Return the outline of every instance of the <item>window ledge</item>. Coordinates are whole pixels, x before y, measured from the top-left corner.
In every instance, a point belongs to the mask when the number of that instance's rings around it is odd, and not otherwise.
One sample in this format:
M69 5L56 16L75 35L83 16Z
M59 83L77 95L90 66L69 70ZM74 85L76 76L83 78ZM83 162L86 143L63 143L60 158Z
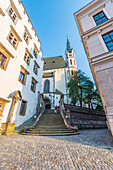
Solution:
M99 29L103 29L105 25L106 27L109 23L112 24L113 24L112 21L113 23L113 17L110 19L109 19L105 22L101 24L90 29L82 34L82 36L86 36L86 35L91 33L92 32L97 31Z

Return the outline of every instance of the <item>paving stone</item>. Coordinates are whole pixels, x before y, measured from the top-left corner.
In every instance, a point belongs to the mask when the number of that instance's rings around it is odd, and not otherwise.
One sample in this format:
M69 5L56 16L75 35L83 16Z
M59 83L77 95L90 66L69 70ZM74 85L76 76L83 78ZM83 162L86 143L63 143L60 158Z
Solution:
M108 132L107 130L82 130L84 131L80 131L80 135L70 136L58 136L54 137L44 136L28 136L18 135L4 136L0 136L0 170L26 170L30 169L37 170L113 170L113 141L111 136Z

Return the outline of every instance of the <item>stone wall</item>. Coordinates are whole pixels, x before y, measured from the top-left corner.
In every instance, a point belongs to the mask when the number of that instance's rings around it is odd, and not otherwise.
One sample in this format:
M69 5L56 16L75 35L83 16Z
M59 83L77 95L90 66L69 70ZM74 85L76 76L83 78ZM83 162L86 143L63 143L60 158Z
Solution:
M73 126L77 126L79 130L80 129L93 129L91 128L95 129L102 128L107 128L106 121L106 117L104 112L99 111L91 109L79 107L78 106L68 105L65 104L65 109L68 110L69 108L70 114L70 124Z

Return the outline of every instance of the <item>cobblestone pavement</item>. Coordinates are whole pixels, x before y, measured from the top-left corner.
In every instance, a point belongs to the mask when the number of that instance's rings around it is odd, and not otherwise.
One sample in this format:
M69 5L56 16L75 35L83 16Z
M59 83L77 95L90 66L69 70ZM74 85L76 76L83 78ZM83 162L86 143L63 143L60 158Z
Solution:
M112 138L109 134L107 130L82 130L84 131L80 131L80 135L72 136L47 137L33 136L12 135L10 136L0 136L0 170L18 170L31 170L29 169L38 170L113 170L113 143Z

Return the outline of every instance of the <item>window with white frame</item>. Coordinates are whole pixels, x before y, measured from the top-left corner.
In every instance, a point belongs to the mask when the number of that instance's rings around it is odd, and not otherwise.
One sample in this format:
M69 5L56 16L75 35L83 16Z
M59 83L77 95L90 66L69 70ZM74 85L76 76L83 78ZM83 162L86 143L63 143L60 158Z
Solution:
M16 36L11 32L10 33L8 36L8 40L10 43L14 48L17 48L18 42L18 40Z
M106 22L108 19L106 15L105 15L103 11L100 12L93 16L94 19L96 23L96 25L100 25L102 23Z
M11 18L12 19L15 24L18 18L13 8L11 6L8 10L8 13Z
M3 68L5 64L7 57L5 57L0 51L0 67L2 67Z
M107 47L109 51L112 51L113 49L113 31L112 31L110 32L109 32L105 34L102 36Z
M26 62L29 67L30 64L30 60L31 58L29 54L27 53L25 53L24 58L25 63Z
M31 86L31 90L35 93L37 81L32 77Z
M28 44L30 39L29 36L25 30L24 35L24 39L27 44Z
M37 76L38 72L38 65L35 61L34 63L33 71Z
M33 53L36 59L37 59L37 51L34 47Z

